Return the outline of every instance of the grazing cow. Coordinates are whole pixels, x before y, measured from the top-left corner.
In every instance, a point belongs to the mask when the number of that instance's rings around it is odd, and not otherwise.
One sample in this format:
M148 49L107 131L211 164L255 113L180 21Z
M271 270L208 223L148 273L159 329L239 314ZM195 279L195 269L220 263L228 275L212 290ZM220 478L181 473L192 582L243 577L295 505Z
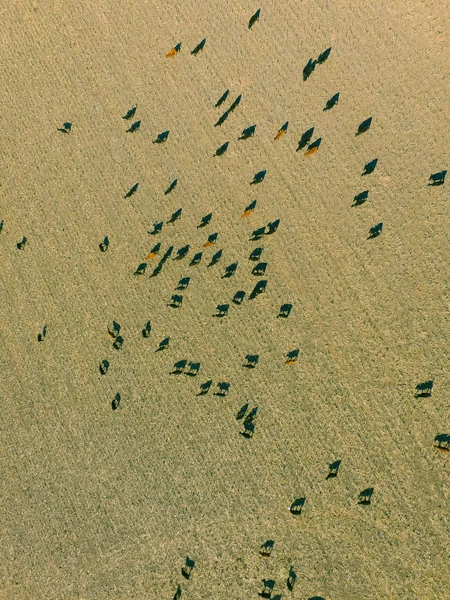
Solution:
M124 198L128 198L132 196L132 195L136 193L137 189L138 189L139 183L135 183L125 195Z
M217 264L222 256L223 251L220 249L213 255L209 264L208 263L208 267L215 266L213 265Z
M258 407L256 406L251 410L245 418L244 423L253 423L257 416L258 412Z
M354 196L354 202L352 206L357 206L363 204L368 198L369 190L365 190Z
M297 152L299 151L309 144L310 140L311 141L314 130L314 127L311 127L311 128L305 131L302 135L298 143Z
M424 382L423 382L416 385L415 390L416 390L415 397L427 397L431 396L434 385L434 384L433 380L429 380Z
M172 247L171 245L161 258L155 270L156 271L159 267L158 273L159 273L161 269L164 264L168 259L172 253L173 249L173 245ZM144 258L147 260L151 259L158 255L161 248L161 243L157 243L151 250L150 253ZM158 274L157 273L154 272L154 274Z
M182 576L189 580L195 565L194 561L188 557L187 556L185 560L185 564L182 568Z
M123 117L122 115L122 119L127 120L132 119L135 114L137 108L137 104L127 111L127 112Z
M163 262L161 260L156 267L154 269L151 275L149 276L150 278L155 277L161 272L163 266Z
M249 404L247 403L240 408L236 416L236 420L242 420L244 417L248 409Z
M267 580L263 579L263 590L257 594L263 598L270 599L271 597L272 592L275 585L275 581L273 580Z
M367 131L368 131L371 125L372 121L372 117L370 117L361 122L360 124L355 135L358 136Z
M153 235L155 235L161 232L163 226L163 222L158 222L160 223L153 223L153 229L152 231L148 231L148 234Z
M376 237L379 236L382 232L383 227L383 223L381 222L376 225L370 228L369 231L369 235L367 239L371 239Z
M182 594L182 590L180 585L178 585L177 589L174 596L173 600L180 600Z
M235 262L226 267L225 272L222 276L222 278L229 278L233 276L236 272L238 264L238 262Z
M203 395L207 394L211 387L213 382L212 381L211 379L205 382L200 385L200 392L196 395Z
M0 233L3 229L4 223L4 221L3 219L0 223Z
M176 54L180 52L182 44L180 42L174 46L166 55L166 58L170 58L175 56Z
M332 478L336 478L337 477L341 462L341 460L336 460L338 461L335 461L329 465L329 471L326 478L327 480Z
M220 105L223 104L228 97L228 95L230 92L230 90L225 90L224 92L217 101L214 105L214 108L219 108Z
M251 242L252 241L256 241L262 238L265 233L266 229L266 227L264 226L253 231L251 237L249 238Z
M162 261L161 259L159 262L153 270L149 277L150 278L156 277L162 270L164 263L163 259Z
M258 9L252 16L249 21L248 25L248 29L251 29L256 22L259 21L260 17L260 13L261 9Z
M292 308L292 304L283 304L280 308L279 315L278 313L277 318L288 318Z
M171 299L167 305L173 308L177 308L182 306L183 298L183 296L181 295L172 295Z
M260 262L262 263L258 263L252 270L252 274L257 276L261 276L264 275L266 270L267 264L266 262Z
M165 350L166 349L169 347L170 337L166 337L160 342L158 347L156 350L156 352Z
M113 345L114 349L119 350L121 349L123 345L124 339L122 336L118 335L115 339L113 343Z
M297 360L299 353L299 349L295 349L289 352L285 355L287 360L286 360L284 364L294 364Z
M262 182L265 178L267 170L261 170L255 174L253 179L250 183L250 185L254 185Z
M175 289L180 291L186 289L188 286L190 282L190 277L184 277L180 279L176 288Z
M318 56L317 63L319 64L323 64L328 58L331 52L332 47L329 47Z
M102 252L106 252L108 250L109 246L109 240L108 236L105 236L103 240L99 245L99 247Z
M305 66L303 70L303 81L306 81L310 76L313 72L317 63L317 61L310 58Z
M155 276L161 272L162 268L172 253L173 249L173 246L170 246L166 252L164 254L155 268L153 272L150 276L151 277Z
M215 244L217 240L218 236L218 233L216 232L209 235L207 241L203 246L205 249L205 247L209 247Z
M238 95L236 99L234 100L229 109L228 109L230 113L234 111L236 107L240 104L242 97L242 95Z
M261 555L265 557L269 557L270 556L275 544L274 540L268 540L262 544L259 551Z
M249 260L254 261L258 261L262 255L263 249L262 247L257 247L259 248L255 248L251 253L249 257Z
M105 360L102 360L99 366L100 373L104 376L107 372L109 368L110 364L108 360L104 359Z
M216 101L215 108L216 108L220 107L223 102L225 102L229 94L229 89L227 89L222 95L217 102Z
M445 451L449 451L450 449L450 434L439 434L435 436L434 441L434 447L440 450Z
M16 244L17 248L20 250L22 250L25 246L27 242L27 238L24 236L23 236L22 240Z
M255 210L257 202L255 198L246 208L241 216L241 218L244 218L248 216Z
M255 426L253 422L248 422L244 421L243 426L244 426L244 430L239 432L242 436L248 439L252 438L254 434Z
M186 245L178 249L176 256L172 259L175 260L180 260L184 258L188 253L190 249L190 245Z
M179 219L181 218L182 210L182 208L179 208L172 214L170 218L167 222L169 225L169 223L173 223Z
M147 260L148 260L156 256L159 252L161 247L161 243L159 241L151 250L149 254L144 258Z
M215 124L215 127L220 126L226 121L230 113L229 109L228 111L227 109L221 116Z
M168 195L177 185L178 181L178 179L174 179L166 190L165 189L164 195Z
M196 227L198 228L202 228L208 225L210 222L212 218L212 212L202 217L200 224Z
M142 330L142 335L144 338L148 338L151 332L151 323L149 319L146 324Z
M292 515L299 516L301 513L304 505L306 501L306 497L302 497L295 500L291 505L289 509Z
M265 292L267 285L267 280L260 280L255 286L249 297L250 299L254 299L255 298L260 294Z
M307 150L304 155L305 157L313 154L318 151L319 148L322 140L322 138L317 138L313 143L308 146Z
M191 55L197 55L204 47L206 42L206 38L205 38L191 51Z
M217 304L216 310L217 312L212 316L221 318L227 316L229 308L229 304L219 304L218 306Z
M274 139L274 141L278 140L279 138L287 132L288 128L288 123L290 122L285 122L280 128L277 133Z
M63 133L68 134L70 133L72 127L72 123L68 122L64 122L62 126L62 127L56 129L59 131Z
M108 330L109 334L112 338L116 338L119 334L121 329L121 327L118 323L113 320L112 321L108 323Z
M258 411L258 407L254 407L250 412L245 418L243 422L244 431L240 432L242 436L249 438L253 437L254 432L255 428L255 420Z
M364 505L368 505L371 503L371 499L374 492L374 488L368 488L360 492L360 493L358 497L358 504Z
M70 133L72 127L72 123L70 122L64 122L61 128L57 128L57 130L63 133L68 134Z
M194 266L198 265L201 261L202 257L202 252L197 252L192 259L189 264L189 266Z
M47 324L45 324L41 333L39 333L37 337L38 341L38 342L42 342L45 338L47 333Z
M247 368L255 368L259 360L259 355L246 355L245 360L246 358L246 362L243 366Z
M443 171L436 173L430 175L428 185L431 186L439 186L444 184L446 175L447 174L447 170L443 170Z
M323 111L327 111L334 107L337 103L338 104L340 94L339 92L335 94L326 102L326 104L323 110Z
M220 156L225 153L228 147L229 143L229 141L227 141L219 147L216 151L214 155L215 156Z
M170 132L171 131L167 130L163 132L158 134L157 137L153 142L154 143L160 144L166 142L168 138Z
M132 133L140 129L141 121L142 120L138 120L132 124L129 129L126 130L126 132L128 132Z
M280 221L280 219L276 219L276 220L267 224L267 231L265 231L265 235L270 235L276 232L278 228Z
M120 393L116 393L115 397L114 398L111 403L112 410L116 410L120 405L121 397Z
M224 397L228 395L230 388L231 383L225 382L218 382L217 385L217 390L214 395L220 396Z
M170 374L181 374L183 373L188 361L185 359L174 362L173 369Z
M245 291L237 291L233 297L232 301L233 303L238 305L242 304L242 303L245 298Z
M363 176L373 173L376 167L378 162L378 158L376 158L365 164L364 169L362 175Z
M174 247L172 244L166 251L160 261L160 264L163 265L168 259L171 255Z
M56 129L62 133L70 133L70 132L72 129L72 123L71 123L68 121L62 124L64 125L61 127L57 127Z
M199 373L200 369L200 363L189 362L188 367L189 365L189 371L185 372L186 375L193 377L197 375Z
M254 136L256 127L256 125L254 124L244 129L238 139L240 140L244 140Z
M289 575L288 574L287 585L288 589L292 592L294 588L297 577L297 576L293 568L293 566L290 566Z
M147 267L147 263L140 263L134 273L135 276L145 274L146 269Z

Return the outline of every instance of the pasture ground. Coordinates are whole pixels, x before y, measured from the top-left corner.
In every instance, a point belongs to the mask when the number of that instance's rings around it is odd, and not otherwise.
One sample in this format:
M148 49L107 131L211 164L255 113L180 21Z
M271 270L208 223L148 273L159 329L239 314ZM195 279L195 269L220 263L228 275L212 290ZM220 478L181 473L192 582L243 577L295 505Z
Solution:
M263 577L277 580L274 592L289 597L285 582L291 564L299 576L292 597L301 600L320 595L329 600L436 599L450 596L448 455L432 449L434 435L448 431L449 186L427 187L429 174L449 168L449 10L441 2L325 1L242 3L97 0L93 2L9 0L2 7L1 119L0 244L1 458L0 597L9 600L119 600L172 597L181 582L184 600L258 597ZM250 291L256 281L247 257L256 245L263 245L269 284L265 295L231 308L223 320L212 317L217 304L229 302L238 289ZM133 271L159 238L165 247L191 245L189 258L169 262L157 278L133 277ZM260 407L254 438L244 439L234 415L244 403ZM295 152L300 134L313 125L323 144L314 157ZM210 378L231 382L229 397L195 396L200 383ZM213 105L228 87L231 93L224 109L241 93L242 102L221 128L212 126L223 111ZM168 375L174 362L184 358L202 363L197 378ZM192 276L180 310L166 306L179 278ZM257 243L247 241L252 230L280 217L279 231ZM155 221L166 220L181 206L183 217L154 239L146 233ZM331 56L303 83L302 66L331 45ZM196 268L187 263L214 230L220 239ZM115 352L105 329L110 318L122 324L123 350ZM120 117L136 102L141 131L129 135ZM431 378L436 384L431 399L414 399L414 385ZM183 581L180 570L187 554L197 561L191 581ZM372 506L357 506L358 492L374 486ZM325 481L329 462L343 460L338 479ZM307 497L301 518L287 512L292 500ZM257 551L266 539L276 540L271 558L263 559ZM299 346L298 364L284 367L283 354ZM279 306L288 301L294 305L289 320L276 319ZM253 371L241 367L246 354L261 355ZM372 115L372 129L356 138L358 123ZM368 202L352 209L353 196L369 188ZM241 130L256 122L255 137L237 142ZM222 247L222 262L207 269L206 258ZM384 221L381 237L367 241L369 227ZM360 177L365 162L380 159L373 175ZM238 216L255 197L258 209L246 220ZM238 260L236 276L221 280L224 267ZM268 169L264 183L249 187L254 172ZM195 229L202 216L212 210L214 219L206 229ZM163 55L180 40L183 51L170 61ZM260 5L262 19L249 32L248 19ZM171 130L167 144L151 144L158 132ZM328 98L340 91L339 105L323 113ZM190 50L205 36L206 48L195 58ZM122 396L121 408L112 412L110 404L117 390ZM288 134L273 142L277 129L289 120ZM74 123L69 136L56 131L65 120ZM139 333L149 318L154 329L146 340ZM169 335L169 350L155 354L156 345ZM97 366L106 357L112 365L103 378ZM48 336L40 345L35 337L47 322ZM108 234L110 249L102 255L97 246ZM212 155L228 139L231 145L222 157ZM130 200L123 196L136 181L140 189ZM176 176L180 182L170 195L162 193ZM22 252L15 247L24 234L29 240Z

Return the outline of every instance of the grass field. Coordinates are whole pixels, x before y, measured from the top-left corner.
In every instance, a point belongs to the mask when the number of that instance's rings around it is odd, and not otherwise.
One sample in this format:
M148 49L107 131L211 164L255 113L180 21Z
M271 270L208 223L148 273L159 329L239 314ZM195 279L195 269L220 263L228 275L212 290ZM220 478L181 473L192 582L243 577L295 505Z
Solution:
M449 168L449 9L438 2L263 1L260 5L206 1L186 3L7 0L2 9L0 222L0 376L1 423L0 598L8 600L117 600L172 599L179 583L183 599L258 598L263 578L276 580L273 594L300 600L321 596L327 600L430 600L450 597L449 455L432 447L435 434L449 433L449 186L427 186L430 174ZM158 277L148 277L159 258L151 259L144 277L132 274L158 240L163 250L191 245L186 259L168 260ZM259 407L253 439L245 439L235 414L244 403ZM313 125L323 144L312 157L295 151L301 134ZM261 260L268 263L265 277L254 277L248 255L257 246L265 247ZM192 277L179 309L166 306L180 277ZM202 364L198 376L170 375L174 363L184 359ZM331 56L303 82L303 66L331 45ZM106 328L112 318L122 325L123 349L114 350ZM257 242L248 241L253 230L279 218L279 230ZM181 207L182 218L151 237L146 231ZM135 104L141 129L131 134L122 115ZM435 383L431 398L415 398L414 386L431 378ZM240 93L243 100L221 127L213 124ZM268 280L267 291L251 301L247 296L260 278ZM189 582L180 575L187 554L197 562ZM290 515L289 505L298 497L307 497L301 516ZM370 506L358 505L358 494L367 487L375 488ZM232 384L226 398L212 394L220 380ZM326 480L329 463L342 460L338 478ZM269 559L258 554L262 542L276 540ZM293 593L285 585L291 564L298 575ZM362 206L351 207L354 196L367 189L370 197ZM246 354L259 354L256 369L242 368ZM255 137L238 141L242 129L256 123ZM284 365L286 352L301 349L295 365ZM230 303L226 318L213 317L217 304ZM382 236L367 240L370 227L383 222ZM294 305L288 319L276 318L283 303ZM197 397L201 382L214 380L210 393ZM248 294L240 307L230 301L238 289ZM339 105L323 112L326 101L339 91ZM238 261L236 275L222 280L226 266ZM361 177L365 164L378 157L374 173ZM264 182L250 187L255 172L268 170ZM249 31L248 20L259 6L262 18ZM372 115L368 132L355 136L359 124ZM239 217L254 198L258 206L247 219ZM69 136L56 130L65 120L74 123ZM213 231L219 234L215 247L201 248ZM164 55L181 40L182 50L171 60ZM189 52L205 37L207 45L196 57ZM196 229L203 215L214 213L208 227ZM165 144L151 143L164 130L171 130ZM221 262L208 268L210 257L222 248ZM155 353L161 339L170 336L169 349ZM231 94L220 108L213 107L226 88ZM103 377L97 368L104 358L112 365ZM202 263L190 268L190 259L203 250ZM231 142L225 155L212 156L225 141ZM149 339L140 334L147 320L153 325ZM121 406L113 412L110 402L120 391ZM275 142L277 131L288 120L288 132ZM108 235L109 251L100 253L99 244ZM37 334L48 324L47 338L39 344ZM175 177L179 184L169 195L163 193ZM140 185L133 197L123 198L136 181ZM22 251L15 247L24 235L29 240Z

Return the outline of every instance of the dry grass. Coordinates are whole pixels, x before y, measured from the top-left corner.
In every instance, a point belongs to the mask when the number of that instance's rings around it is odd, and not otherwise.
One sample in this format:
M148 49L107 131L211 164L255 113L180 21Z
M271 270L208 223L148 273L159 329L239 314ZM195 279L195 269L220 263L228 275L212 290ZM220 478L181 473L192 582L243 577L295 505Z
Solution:
M261 19L249 32L247 22L258 6L226 3L78 2L23 1L3 7L0 218L6 222L0 236L0 315L2 427L1 598L12 600L171 598L180 582L184 598L255 598L263 577L276 579L275 593L289 594L285 585L291 563L299 576L292 597L301 600L320 594L328 600L444 598L449 595L448 526L449 485L448 455L432 448L434 435L449 431L448 320L448 186L426 187L429 174L448 168L449 108L448 10L437 2L269 2L261 4ZM248 256L255 245L263 245L269 285L265 295L231 308L224 319L213 318L216 305L230 302L237 289L250 292L256 282ZM132 276L158 239L175 250L190 243L189 257L167 263L158 278ZM246 402L259 407L254 438L244 440L234 414ZM323 144L312 157L295 151L300 134L313 125ZM228 397L196 396L200 383L210 379L232 383ZM197 378L168 375L174 362L183 358L202 364ZM331 57L303 83L302 66L332 45ZM180 309L166 307L180 277L192 277ZM279 231L257 243L247 241L253 230L280 217ZM154 238L146 234L153 222L165 220L181 206L183 217ZM106 327L110 319L119 321L125 341L121 351L114 350ZM414 399L414 385L430 378L436 383L431 399ZM120 118L136 102L140 132L124 133L131 123ZM239 93L243 100L220 128L212 125ZM190 582L183 581L180 571L187 553L197 562ZM357 506L358 493L366 487L376 488L371 506ZM289 504L302 495L307 499L300 518L288 513ZM326 482L328 463L341 458L339 477ZM264 559L257 551L266 539L276 540L271 557ZM241 368L247 353L261 356L255 370ZM368 228L383 220L383 235L368 242ZM372 129L356 138L358 123L373 115ZM257 123L255 137L237 142L242 129ZM275 318L282 303L294 304L288 320ZM284 366L286 352L300 347L297 364ZM352 209L353 197L368 188L368 202ZM364 164L379 157L374 174L361 178ZM218 265L207 269L207 260L221 247L224 255ZM221 280L226 265L239 261L235 276ZM326 101L339 90L339 105L323 113ZM254 173L267 168L265 182L250 187ZM210 232L220 234L214 247L201 249ZM74 124L69 136L55 130L67 119ZM255 197L258 206L247 219L239 217ZM181 40L182 51L168 61L164 55ZM158 133L171 130L166 144L152 144ZM213 211L212 224L197 230L201 217ZM220 109L213 106L227 87L231 95ZM205 49L194 58L189 52L206 36ZM103 378L97 367L105 357L112 365ZM189 268L188 261L203 249L202 264ZM165 336L172 338L167 351L154 353ZM228 139L231 145L222 157L212 155ZM107 234L111 245L105 254L97 246ZM149 318L153 329L147 340L140 333ZM116 391L122 395L120 409L110 410ZM128 200L123 195L138 181L140 189ZM289 131L275 142L274 137L287 120ZM47 338L39 344L36 336L47 322ZM179 185L166 197L163 192L176 177ZM15 247L24 234L29 240L23 251Z

